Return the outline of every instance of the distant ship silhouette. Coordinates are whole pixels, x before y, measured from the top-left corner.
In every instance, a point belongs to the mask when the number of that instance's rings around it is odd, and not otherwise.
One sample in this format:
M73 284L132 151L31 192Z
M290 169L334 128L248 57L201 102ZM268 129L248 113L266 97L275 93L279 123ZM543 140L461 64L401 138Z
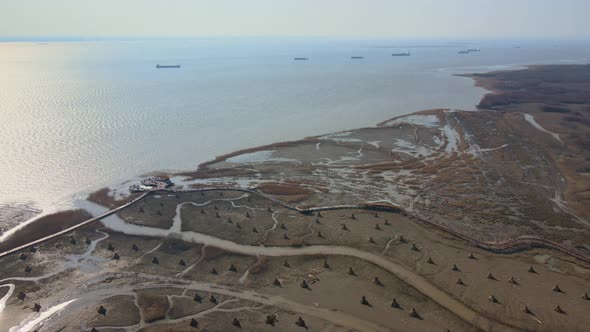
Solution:
M181 66L179 65L163 65L157 64L156 67L158 69L176 68L181 68Z

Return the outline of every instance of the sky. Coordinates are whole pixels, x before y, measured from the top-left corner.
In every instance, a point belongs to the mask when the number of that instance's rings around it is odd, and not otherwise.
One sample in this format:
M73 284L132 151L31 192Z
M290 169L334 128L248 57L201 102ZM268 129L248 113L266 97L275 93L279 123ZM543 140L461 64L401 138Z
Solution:
M502 38L590 38L590 23L586 20L590 9L590 0L345 0L0 0L0 38L31 37L188 36L324 36L347 37L426 37L468 38L477 37Z

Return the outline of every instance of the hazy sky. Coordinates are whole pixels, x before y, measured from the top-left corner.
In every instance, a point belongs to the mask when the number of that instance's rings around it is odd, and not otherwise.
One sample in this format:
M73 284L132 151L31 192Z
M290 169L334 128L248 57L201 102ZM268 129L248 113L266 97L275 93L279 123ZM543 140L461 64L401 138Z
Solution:
M590 37L590 24L587 17L590 12L590 0L347 0L0 0L0 37L31 36L152 36L219 35L285 35L423 37L583 37Z

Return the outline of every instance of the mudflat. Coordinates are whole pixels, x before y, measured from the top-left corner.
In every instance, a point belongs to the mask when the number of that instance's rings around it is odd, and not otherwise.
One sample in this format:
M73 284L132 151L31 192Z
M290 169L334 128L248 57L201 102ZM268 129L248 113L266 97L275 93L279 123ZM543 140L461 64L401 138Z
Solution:
M541 66L524 70L471 75L478 83L494 92L483 98L478 111L433 109L387 120L374 127L357 129L248 149L221 156L189 172L169 174L176 187L153 192L114 215L27 250L0 258L0 328L16 326L53 330L144 331L302 331L480 331L585 331L590 324L590 266L589 179L590 66ZM92 197L110 208L127 201L124 197L115 201L105 188Z

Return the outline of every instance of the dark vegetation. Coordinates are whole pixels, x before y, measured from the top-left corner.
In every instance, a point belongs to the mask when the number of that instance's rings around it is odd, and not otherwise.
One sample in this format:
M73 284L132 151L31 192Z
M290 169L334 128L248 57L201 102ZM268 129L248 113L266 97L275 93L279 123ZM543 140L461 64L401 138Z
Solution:
M590 104L590 65L573 66L561 65L555 66L541 66L523 70L497 72L469 75L474 78L487 78L487 83L483 86L493 91L501 91L501 93L486 95L477 106L482 109L489 109L517 103L542 103L554 105L565 104ZM552 112L567 113L566 109L560 107L546 106L543 112Z

